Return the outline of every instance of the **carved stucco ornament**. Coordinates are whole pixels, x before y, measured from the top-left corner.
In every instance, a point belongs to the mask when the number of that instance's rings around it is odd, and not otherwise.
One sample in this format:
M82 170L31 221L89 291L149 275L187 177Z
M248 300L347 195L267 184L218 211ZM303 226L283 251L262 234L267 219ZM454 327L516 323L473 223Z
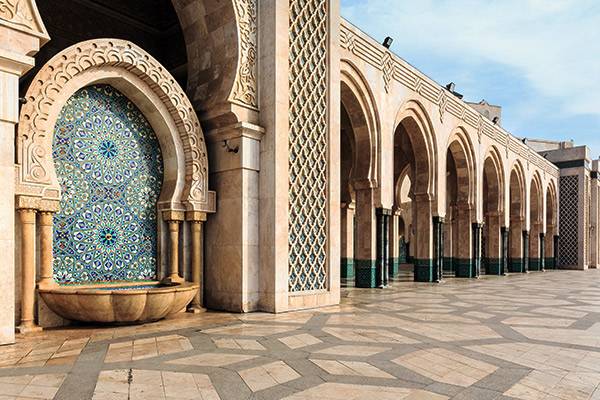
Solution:
M383 75L384 86L386 93L389 93L392 81L393 81L394 69L394 65L391 58L390 54L386 51L383 55L381 61L381 68Z
M257 40L257 0L234 0L235 12L238 26L239 44L238 66L235 83L230 98L231 100L256 109L258 108L258 93L257 70L258 61Z
M0 24L4 24L18 30L22 30L34 35L42 39L41 45L45 44L49 39L48 34L39 14L34 0L0 0Z
M52 155L52 146L55 121L49 113L64 104L55 104L56 100L65 98L65 93L61 94L65 86L76 76L90 70L97 72L105 68L110 69L119 68L129 71L144 81L166 106L178 129L177 133L182 143L185 161L185 181L181 202L192 211L215 212L215 193L208 190L208 165L205 141L197 116L189 100L179 85L164 67L145 51L128 41L113 39L96 39L77 44L64 50L55 56L38 72L26 94L27 103L22 108L19 121L17 136L17 170L16 195L36 195L45 199L56 200L60 199L60 189L54 166Z

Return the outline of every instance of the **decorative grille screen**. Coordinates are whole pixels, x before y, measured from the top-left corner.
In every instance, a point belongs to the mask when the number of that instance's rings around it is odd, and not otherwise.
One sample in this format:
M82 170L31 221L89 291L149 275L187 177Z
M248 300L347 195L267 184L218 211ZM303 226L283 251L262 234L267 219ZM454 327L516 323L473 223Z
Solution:
M578 190L579 178L576 174L572 176L565 176L560 178L560 199L561 201L559 214L560 220L560 265L578 265L578 219L579 215L578 204Z
M289 177L289 292L297 292L327 289L327 173L327 85L328 81L327 48L327 1L319 0L290 0L290 88Z

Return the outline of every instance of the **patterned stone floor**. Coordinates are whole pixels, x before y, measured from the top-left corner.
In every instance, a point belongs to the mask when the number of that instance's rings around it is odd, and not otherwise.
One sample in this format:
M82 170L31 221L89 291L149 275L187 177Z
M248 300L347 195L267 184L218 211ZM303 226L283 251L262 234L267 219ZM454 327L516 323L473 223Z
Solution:
M450 278L442 285L414 283L407 271L393 281L393 288L383 290L343 289L343 300L340 306L276 315L261 313L238 315L226 313L184 314L152 324L126 327L71 327L18 336L16 344L0 347L0 399L201 399L431 399L600 399L600 271L552 271L473 280Z

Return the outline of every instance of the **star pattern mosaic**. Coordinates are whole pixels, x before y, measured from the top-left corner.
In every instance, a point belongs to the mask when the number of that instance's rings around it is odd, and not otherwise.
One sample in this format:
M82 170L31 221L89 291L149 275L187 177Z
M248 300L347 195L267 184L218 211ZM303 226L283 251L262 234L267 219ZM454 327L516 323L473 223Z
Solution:
M78 90L64 105L55 126L53 153L55 167L61 186L60 211L54 216L54 279L61 284L73 284L153 280L156 276L156 233L157 225L156 204L162 184L163 164L159 143L150 124L138 108L119 91L108 85L94 85Z

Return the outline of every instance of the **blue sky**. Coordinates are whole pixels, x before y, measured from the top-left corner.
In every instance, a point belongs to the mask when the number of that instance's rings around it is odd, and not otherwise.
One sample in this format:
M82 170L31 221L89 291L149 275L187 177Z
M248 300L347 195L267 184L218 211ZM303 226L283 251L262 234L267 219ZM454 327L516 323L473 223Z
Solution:
M440 84L456 82L456 91L462 93L466 101L480 102L483 98L491 104L502 106L502 127L516 136L552 140L574 140L576 146L586 144L591 150L592 159L600 157L600 2L595 0L381 0L341 0L342 16L380 42L387 36L395 38L391 50Z

